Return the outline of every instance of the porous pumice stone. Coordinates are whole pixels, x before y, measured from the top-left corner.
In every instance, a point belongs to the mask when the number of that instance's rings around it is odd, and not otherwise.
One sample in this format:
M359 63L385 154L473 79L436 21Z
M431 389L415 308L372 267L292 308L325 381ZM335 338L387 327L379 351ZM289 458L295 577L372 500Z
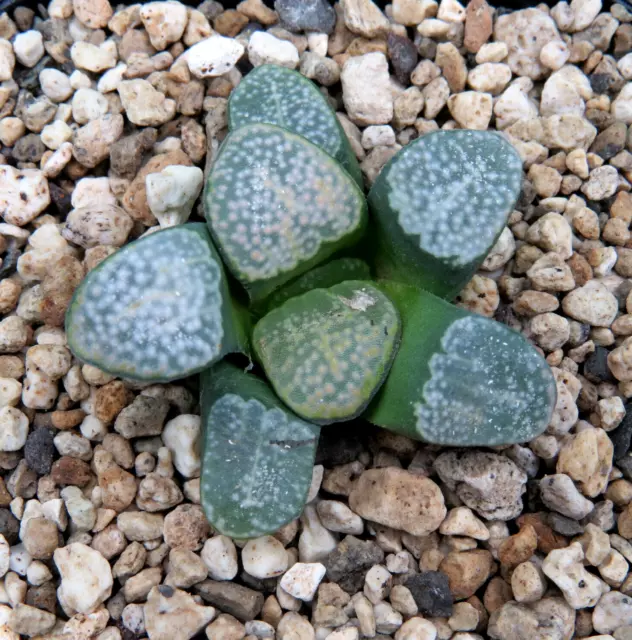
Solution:
M401 328L398 311L387 296L367 281L347 281L326 289L317 289L291 299L259 321L253 332L253 348L277 394L299 416L319 424L351 419L363 411L387 375L399 343Z
M255 124L242 127L229 134L223 144L207 181L204 198L205 214L213 236L226 264L248 291L252 300L260 300L289 280L321 262L340 249L355 243L365 230L367 216L366 200L356 184L332 157L302 137L270 124Z
M201 370L233 348L231 323L223 322L228 306L221 263L212 245L205 224L199 223L175 227L154 233L119 250L90 272L77 290L66 315L66 329L69 346L77 358L113 375L140 380L172 380Z
M301 514L312 479L314 459L320 428L301 419L285 408L266 383L255 376L223 361L201 375L202 391L201 403L204 434L201 482L201 501L208 519L219 532L234 538L251 538L274 532Z
M248 124L259 123L274 124L302 136L321 148L340 162L362 189L363 183L363 176L355 155L341 126L333 110L315 84L296 71L273 64L267 64L256 68L249 72L231 94L228 106L228 118L230 131Z
M464 311L431 294L407 285L383 282L379 286L396 305L401 314L403 327L401 343L388 377L365 415L370 422L415 439L449 446L490 446L526 442L541 434L550 422L556 400L556 385L550 366L521 335L498 322Z
M378 227L377 240L379 248L377 263L380 276L413 284L442 297L451 298L461 290L487 255L502 231L519 195L522 181L522 161L511 145L496 132L460 130L432 132L421 137L401 149L383 169L370 190L368 201Z

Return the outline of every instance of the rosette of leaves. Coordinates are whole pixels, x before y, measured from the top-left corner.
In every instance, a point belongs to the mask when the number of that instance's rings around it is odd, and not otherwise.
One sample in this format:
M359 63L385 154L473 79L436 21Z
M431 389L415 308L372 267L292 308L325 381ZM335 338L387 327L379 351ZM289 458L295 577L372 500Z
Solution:
M521 162L509 143L493 132L443 131L425 135L394 155L369 192L371 220L350 146L327 102L314 86L294 72L263 66L247 75L230 99L230 129L209 173L204 195L206 223L180 225L145 236L120 249L89 273L76 292L65 318L69 346L76 357L114 375L140 381L170 381L201 371L204 452L200 495L209 520L220 532L241 539L273 532L300 514L311 480L314 457L321 426L344 420L361 419L421 441L454 446L493 446L527 441L546 430L555 404L556 385L546 361L519 334L498 323L457 308L447 301L465 285L496 241L517 198L521 183ZM251 344L256 361L244 370L247 360L224 356L235 352L248 353ZM238 302L247 293L250 307L245 310Z
M277 288L333 255L337 251L356 243L364 232L367 220L366 200L357 185L332 157L302 137L271 124L253 124L243 126L229 134L222 145L207 182L204 197L206 217L214 239L229 269L245 288L253 301L261 300Z
M378 251L376 262L379 276L408 283L446 298L453 298L466 284L483 261L503 229L519 195L522 182L522 161L513 147L498 133L483 131L458 130L432 132L415 140L397 153L385 166L374 183L368 196L370 208L375 220Z
M143 381L168 381L184 377L203 370L228 353L246 350L247 341L242 324L242 317L227 288L222 264L204 223L192 223L159 231L127 245L106 259L89 273L75 292L66 316L66 330L69 347L78 358L116 376Z

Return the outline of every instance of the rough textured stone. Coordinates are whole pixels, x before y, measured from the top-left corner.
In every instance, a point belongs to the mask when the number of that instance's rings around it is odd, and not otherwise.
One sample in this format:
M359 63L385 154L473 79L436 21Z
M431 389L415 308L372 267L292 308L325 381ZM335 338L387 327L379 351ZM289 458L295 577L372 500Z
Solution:
M352 510L364 518L405 531L414 535L425 535L437 529L445 517L446 511L442 493L437 485L431 480L394 467L379 469L372 469L364 472L357 481L349 497L349 504Z
M204 601L244 622L255 619L259 615L264 603L264 598L263 594L238 584L231 582L208 580L198 584L194 588Z
M404 584L410 591L414 599L420 613L425 616L434 617L449 617L452 615L453 603L453 599L447 575L439 571L426 571L419 574L413 575L407 578Z
M384 558L384 551L372 541L362 541L353 536L346 536L330 554L324 562L327 570L327 578L349 593L355 593L362 588L366 574L371 567L382 562Z

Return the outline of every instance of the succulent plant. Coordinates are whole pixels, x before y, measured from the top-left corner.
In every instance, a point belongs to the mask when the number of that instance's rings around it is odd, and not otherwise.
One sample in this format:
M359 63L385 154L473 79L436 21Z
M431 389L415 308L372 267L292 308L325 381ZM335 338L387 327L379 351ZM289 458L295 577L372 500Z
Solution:
M442 445L489 446L527 441L546 430L556 401L556 383L546 362L521 335L498 323L454 307L449 301L472 276L503 229L521 188L521 162L509 143L493 132L442 131L425 135L397 153L379 175L368 196L371 220L349 143L321 92L296 72L265 65L248 74L230 98L230 130L209 172L203 199L207 224L183 224L150 234L117 251L89 273L77 291L66 316L69 345L77 357L115 375L136 380L167 381L200 372L204 446L201 485L202 502L211 523L221 532L240 539L271 533L299 515L307 495L321 425L358 418L416 439Z

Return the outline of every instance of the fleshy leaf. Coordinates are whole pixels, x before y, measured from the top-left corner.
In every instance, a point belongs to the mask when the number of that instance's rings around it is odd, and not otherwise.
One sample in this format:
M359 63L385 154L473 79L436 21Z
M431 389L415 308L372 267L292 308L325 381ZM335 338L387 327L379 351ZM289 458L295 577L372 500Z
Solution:
M355 243L365 230L367 215L366 202L359 188L333 158L303 138L270 124L255 124L242 127L229 134L223 143L207 182L204 199L207 221L227 266L248 291L252 300L260 300L280 286L331 256L336 251Z
M407 145L392 158L375 181L368 197L371 211L377 223L377 240L379 247L377 259L378 276L412 284L442 297L451 298L460 291L483 261L503 229L520 193L522 178L522 161L510 143L495 132L455 130L429 133Z
M202 374L203 458L201 480L201 501L208 519L219 532L235 538L252 538L273 532L300 515L311 483L315 455L320 429L296 416L283 406L265 382L255 376L223 362Z
M370 283L361 281L347 281L327 289L316 289L294 298L272 311L256 324L253 334L253 348L277 394L297 414L315 423L322 424L351 419L363 411L387 375L399 343L400 331L399 314L390 300Z
M166 381L183 377L202 370L227 353L243 348L238 332L240 322L232 306L226 286L220 259L213 247L205 224L198 223L179 226L156 232L132 243L119 250L90 272L77 289L66 316L66 330L70 348L78 358L114 375L132 379L151 381Z
M495 321L461 310L433 295L399 283L383 282L378 285L395 303L402 317L403 330L400 348L387 379L364 416L375 424L415 439L449 446L489 446L526 442L542 433L549 423L556 400L556 384L548 364L520 334Z
M294 70L267 63L249 72L231 94L228 107L229 129L233 130L248 124L259 123L274 124L302 136L321 148L338 161L362 188L364 183L362 174L355 155L343 130L333 110L315 84Z
M280 305L291 298L302 294L317 288L327 288L348 280L369 280L371 276L368 264L362 260L355 258L340 258L329 262L321 266L316 267L274 292L266 301L266 308L270 310Z

